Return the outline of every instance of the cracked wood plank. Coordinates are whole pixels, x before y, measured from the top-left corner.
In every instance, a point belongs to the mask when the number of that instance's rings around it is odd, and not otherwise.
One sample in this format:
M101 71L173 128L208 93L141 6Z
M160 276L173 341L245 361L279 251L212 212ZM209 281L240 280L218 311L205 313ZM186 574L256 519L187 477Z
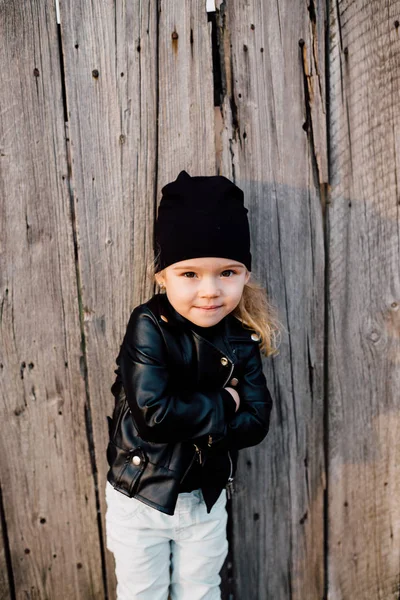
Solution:
M0 14L0 103L2 212L0 222L2 248L0 270L1 338L0 378L2 435L1 470L2 503L8 556L8 580L12 582L11 597L36 599L59 598L101 598L103 592L95 497L85 419L85 383L80 374L81 341L73 240L70 211L58 39L54 2L33 2L27 3L2 3Z
M328 495L329 502L328 561L329 600L349 600L354 598L398 600L400 592L400 436L400 277L400 197L398 191L399 163L398 158L400 117L398 72L400 67L399 3L344 1L332 3L330 14L330 151L331 195L328 207L329 233L329 419L329 450Z
M287 332L283 332L280 356L265 362L266 375L275 401L270 432L264 443L241 453L233 504L233 576L234 597L248 600L287 599L320 599L324 593L324 493L325 489L323 375L324 311L324 258L323 219L327 177L326 124L324 88L325 82L325 4L321 2L314 6L272 1L260 3L247 1L233 3L219 2L219 15L223 97L220 110L218 155L221 172L234 178L244 190L249 213L254 253L254 272L276 303Z

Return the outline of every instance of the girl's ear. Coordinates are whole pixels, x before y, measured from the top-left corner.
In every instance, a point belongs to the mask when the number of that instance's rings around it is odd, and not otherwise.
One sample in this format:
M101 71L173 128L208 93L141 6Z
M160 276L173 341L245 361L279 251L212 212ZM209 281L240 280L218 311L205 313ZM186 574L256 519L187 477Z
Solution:
M251 272L250 272L246 269L245 285L246 284L247 284L250 278L251 274Z
M158 287L164 288L165 286L165 281L162 272L158 272L160 273L156 273L154 277L155 277L156 283L160 286Z

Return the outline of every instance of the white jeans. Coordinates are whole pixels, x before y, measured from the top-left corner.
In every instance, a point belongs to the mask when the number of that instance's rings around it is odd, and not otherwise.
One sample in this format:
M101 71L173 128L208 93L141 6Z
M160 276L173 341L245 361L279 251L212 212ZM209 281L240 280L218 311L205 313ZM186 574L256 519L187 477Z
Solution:
M130 498L119 492L107 481L106 486L106 525L107 547L114 555L116 567L117 589L117 600L168 600L169 593L171 600L220 600L220 571L228 552L228 543L226 533L227 516L226 505L226 489L224 489L208 515L201 489L179 494L174 516L168 515L153 508L134 498Z

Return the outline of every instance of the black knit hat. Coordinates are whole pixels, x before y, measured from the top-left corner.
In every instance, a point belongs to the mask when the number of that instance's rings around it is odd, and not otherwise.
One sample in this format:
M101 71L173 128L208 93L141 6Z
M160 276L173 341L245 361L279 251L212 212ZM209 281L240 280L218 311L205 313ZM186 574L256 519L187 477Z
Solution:
M172 264L192 258L207 257L227 258L241 262L251 271L250 237L247 210L244 205L244 195L242 190L224 176L191 176L185 171L181 171L176 180L165 185L162 189L162 196L155 228L156 252L159 256L157 270L161 270Z

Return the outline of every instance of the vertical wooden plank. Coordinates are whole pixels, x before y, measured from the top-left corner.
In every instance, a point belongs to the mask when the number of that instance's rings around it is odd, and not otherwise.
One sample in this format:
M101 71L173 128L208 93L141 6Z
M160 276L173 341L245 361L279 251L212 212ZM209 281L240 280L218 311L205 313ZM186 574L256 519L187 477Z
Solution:
M88 375L88 387L97 479L97 490L103 537L105 542L105 506L106 447L108 436L106 416L112 413L113 398L110 388L114 380L115 362L130 313L134 306L150 297L154 286L147 274L147 266L153 255L153 232L155 201L157 140L157 2L112 2L89 3L82 0L61 3L60 10L67 104L72 198L75 216L78 248L78 267L84 317L85 365ZM114 558L107 549L105 553L109 599L115 598Z
M85 382L81 372L81 339L68 185L60 65L54 2L2 2L0 14L0 127L1 143L0 296L1 358L0 376L2 433L0 438L1 488L16 598L73 598L98 599L102 597L102 578L94 493L85 420Z
M241 452L233 501L234 597L248 600L283 599L312 600L322 598L324 585L323 508L325 481L323 435L324 252L322 199L327 180L326 132L324 108L324 3L307 4L265 1L220 3L219 12L223 97L220 127L220 164L222 173L232 176L245 193L251 224L255 276L267 289L287 330L283 332L279 356L265 361L266 376L275 401L270 432L263 444Z
M331 203L329 207L329 452L328 488L329 494L328 576L330 600L362 598L368 600L399 599L400 563L400 437L400 303L399 192L400 118L398 70L400 66L399 3L344 1L332 4L330 12L330 111Z
M158 182L157 200L161 199L161 187L176 177L181 169L186 169L191 176L216 174L215 142L211 27L206 10L206 3L174 0L160 4L159 41L159 89Z

